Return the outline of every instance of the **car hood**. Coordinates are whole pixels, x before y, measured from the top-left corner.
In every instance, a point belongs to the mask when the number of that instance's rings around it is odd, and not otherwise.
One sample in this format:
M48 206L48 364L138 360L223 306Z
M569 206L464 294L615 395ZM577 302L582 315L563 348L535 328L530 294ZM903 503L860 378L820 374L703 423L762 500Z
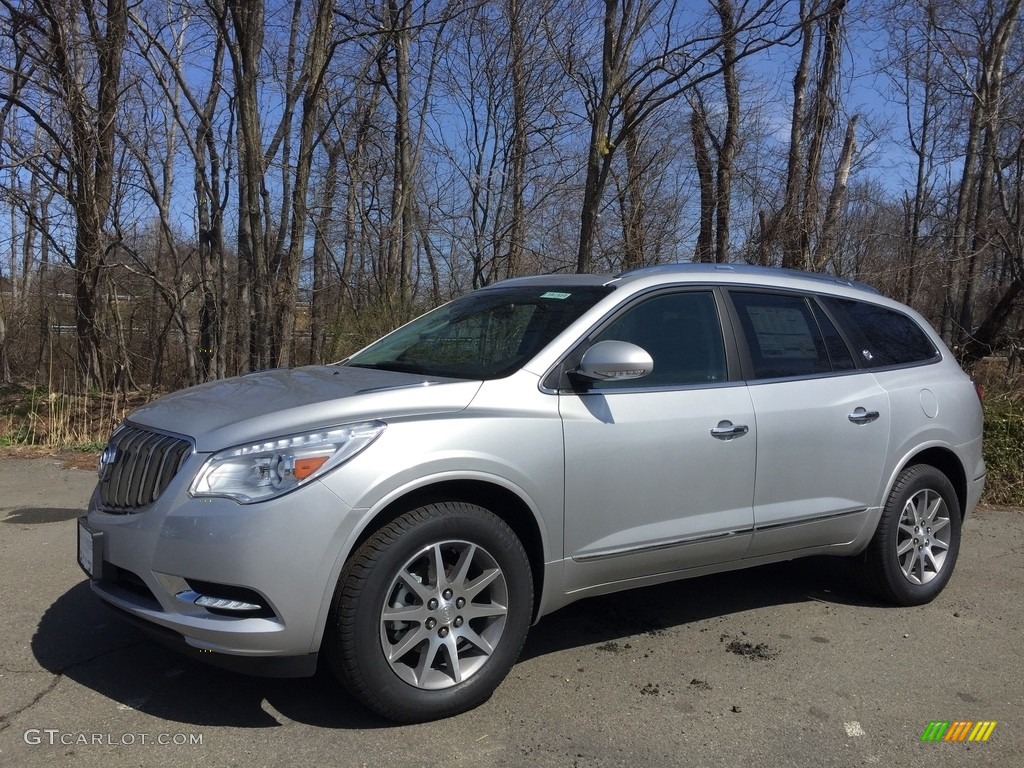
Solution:
M262 371L196 386L170 394L133 411L128 418L132 423L188 436L195 440L197 452L209 452L256 440L358 421L458 411L467 407L480 387L482 382L474 380L442 379L414 374L337 366L311 366L300 368Z

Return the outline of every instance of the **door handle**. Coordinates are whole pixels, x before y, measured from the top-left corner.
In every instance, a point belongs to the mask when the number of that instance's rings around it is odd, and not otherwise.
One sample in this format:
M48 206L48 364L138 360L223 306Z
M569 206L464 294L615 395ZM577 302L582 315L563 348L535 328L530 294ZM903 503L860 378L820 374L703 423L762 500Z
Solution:
M855 424L866 424L878 419L880 415L878 411L868 411L862 407L857 407L848 417L849 421Z
M711 435L716 438L722 440L730 440L736 437L747 434L749 430L748 426L744 425L733 425L732 421L725 420L721 420L716 427L710 430Z

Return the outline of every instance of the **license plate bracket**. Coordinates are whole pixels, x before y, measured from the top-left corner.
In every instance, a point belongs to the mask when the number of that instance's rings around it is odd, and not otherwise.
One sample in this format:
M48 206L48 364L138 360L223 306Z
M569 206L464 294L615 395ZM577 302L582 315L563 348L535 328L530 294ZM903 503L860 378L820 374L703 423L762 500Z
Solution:
M92 529L88 524L86 516L78 519L78 563L82 569L91 580L98 580L102 578L103 552L103 533Z

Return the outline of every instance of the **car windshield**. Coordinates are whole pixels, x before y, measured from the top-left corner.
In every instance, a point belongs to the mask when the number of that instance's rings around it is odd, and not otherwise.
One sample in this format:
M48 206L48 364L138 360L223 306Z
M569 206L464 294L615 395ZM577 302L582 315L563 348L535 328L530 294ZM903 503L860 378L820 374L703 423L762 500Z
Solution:
M583 286L533 285L490 288L470 293L428 313L386 336L344 362L348 366L398 371L453 378L492 379L506 376L518 369L572 322L611 291L610 287L589 285Z

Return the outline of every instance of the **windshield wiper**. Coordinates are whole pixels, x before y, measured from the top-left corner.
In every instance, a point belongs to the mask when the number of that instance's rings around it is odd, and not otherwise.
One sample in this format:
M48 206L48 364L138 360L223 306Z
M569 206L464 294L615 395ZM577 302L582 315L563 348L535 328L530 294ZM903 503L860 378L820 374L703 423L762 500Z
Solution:
M395 361L389 361L378 363L360 363L346 364L350 367L354 367L375 370L382 370L407 373L423 375L432 375L431 372L421 366L410 363L406 363Z

